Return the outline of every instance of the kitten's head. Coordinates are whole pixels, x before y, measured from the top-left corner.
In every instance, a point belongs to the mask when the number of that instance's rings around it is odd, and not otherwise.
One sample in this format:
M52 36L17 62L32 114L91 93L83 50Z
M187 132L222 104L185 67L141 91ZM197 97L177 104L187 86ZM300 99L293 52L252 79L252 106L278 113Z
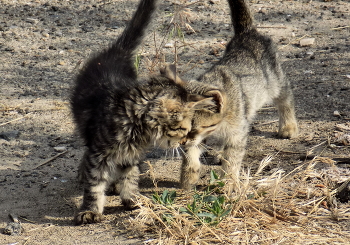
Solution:
M196 110L193 116L191 123L191 129L186 137L181 143L186 147L188 147L200 144L202 140L214 132L220 125L223 119L223 112L225 96L224 93L218 90L214 89L215 90L209 90L202 95L210 99L214 102L214 106L200 109L201 110Z
M175 66L168 66L163 70L161 71L164 77L174 83L177 86L171 86L160 96L154 101L150 109L150 113L152 120L157 122L158 128L158 139L156 144L164 148L175 148L187 141L188 135L192 132L193 122L198 121L193 119L198 112L206 113L216 107L216 102L212 96L205 95L191 94L185 89L186 85L186 82L177 76Z
M180 143L186 147L189 146L197 145L205 138L216 130L223 118L224 107L226 98L225 93L214 86L210 85L206 85L202 83L194 81L187 82L176 75L176 68L173 66L167 66L162 73L167 77L175 81L185 87L186 91L190 92L187 97L187 102L181 105L182 115L181 120L169 120L167 125L172 125L166 129L166 134L171 135L175 135L173 139L177 140L180 139ZM171 107L164 104L169 113L171 111Z

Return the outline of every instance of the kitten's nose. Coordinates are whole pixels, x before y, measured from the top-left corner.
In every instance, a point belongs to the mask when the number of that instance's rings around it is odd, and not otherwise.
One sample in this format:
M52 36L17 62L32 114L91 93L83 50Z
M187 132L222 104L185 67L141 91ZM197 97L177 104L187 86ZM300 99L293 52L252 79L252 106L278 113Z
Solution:
M187 141L187 138L185 137L182 139L181 139L179 143L182 145L185 145Z

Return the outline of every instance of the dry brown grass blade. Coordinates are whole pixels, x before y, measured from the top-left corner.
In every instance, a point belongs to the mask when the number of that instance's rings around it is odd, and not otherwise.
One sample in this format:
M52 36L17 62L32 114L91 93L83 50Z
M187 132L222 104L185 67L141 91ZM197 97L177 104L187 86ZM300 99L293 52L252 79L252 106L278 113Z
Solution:
M278 170L268 176L250 176L250 171L242 172L242 179L236 192L232 194L226 193L226 197L232 199L232 210L229 216L215 227L210 226L192 217L179 213L178 208L189 203L189 192L178 196L177 204L169 208L152 202L149 198L145 197L140 208L140 214L134 222L152 223L152 231L158 235L153 244L164 244L164 240L169 244L192 244L205 244L226 243L230 244L243 243L263 243L267 244L286 243L299 243L305 239L314 244L320 244L332 242L339 243L346 241L350 235L349 231L329 230L322 228L327 222L331 228L338 222L343 221L350 217L350 209L337 204L332 204L328 210L324 202L334 203L334 195L350 181L350 179L343 185L334 190L326 191L329 183L316 184L310 181L314 179L322 183L321 175L315 167L319 162L320 158L316 157L288 173ZM321 196L312 198L305 194L299 194L313 188L323 188L325 191L321 192ZM164 212L171 212L174 220L169 223L163 219ZM231 179L226 179L224 183L229 183Z

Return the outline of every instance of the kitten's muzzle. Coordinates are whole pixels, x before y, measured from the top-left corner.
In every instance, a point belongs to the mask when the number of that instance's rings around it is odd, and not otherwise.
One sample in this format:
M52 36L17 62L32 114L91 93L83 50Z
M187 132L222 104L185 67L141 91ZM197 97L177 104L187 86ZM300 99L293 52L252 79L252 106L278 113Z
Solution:
M185 145L187 142L187 137L184 137L184 138L179 141L179 142L181 145Z

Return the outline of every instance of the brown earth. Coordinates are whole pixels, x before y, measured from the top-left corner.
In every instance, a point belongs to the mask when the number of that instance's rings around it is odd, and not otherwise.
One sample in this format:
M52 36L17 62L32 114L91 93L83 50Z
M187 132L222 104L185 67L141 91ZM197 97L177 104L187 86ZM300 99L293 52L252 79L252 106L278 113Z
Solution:
M0 244L146 244L147 237L133 237L125 233L124 221L136 215L137 211L124 211L118 197L109 196L106 210L106 219L103 223L76 227L72 225L72 217L80 202L82 192L76 180L77 166L83 151L82 143L74 132L68 101L70 91L74 78L82 63L93 53L107 46L123 29L133 12L138 1L134 0L102 1L94 0L77 1L62 0L3 0L0 9L0 116L0 231L3 231L9 221L8 214L19 215L24 230L21 235L13 236L0 234ZM300 129L299 137L292 140L276 139L277 123L276 109L268 106L262 110L252 128L245 164L254 170L259 162L267 155L274 155L270 169L279 168L289 171L302 163L306 153L327 157L335 160L340 167L349 168L350 164L349 154L350 114L350 3L346 1L250 0L250 5L260 31L272 37L278 44L286 72L293 86ZM179 69L185 78L197 77L219 59L231 34L231 27L227 3L223 0L206 0L190 6L186 11L190 28L183 28L184 43L164 32L171 18L168 14L174 11L173 1L162 1L155 23L140 51L142 59L140 69L142 75L158 71L157 60L173 62L175 44ZM147 160L153 164L159 188L178 188L180 158L171 156L167 158L164 152L152 151ZM142 179L140 186L143 193L149 196L155 189L147 173ZM310 46L301 47L298 42L305 37L315 38L315 42ZM207 173L211 166L206 166L203 175ZM188 4L195 1L182 1Z

